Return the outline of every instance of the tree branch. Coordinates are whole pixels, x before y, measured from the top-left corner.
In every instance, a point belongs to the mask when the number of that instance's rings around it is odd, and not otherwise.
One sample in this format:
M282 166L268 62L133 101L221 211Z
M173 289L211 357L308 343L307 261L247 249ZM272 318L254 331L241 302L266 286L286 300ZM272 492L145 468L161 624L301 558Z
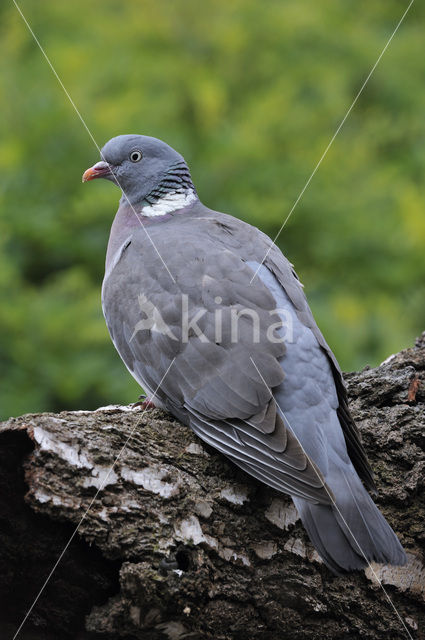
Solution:
M0 594L3 605L0 630L12 636L88 506L94 501L64 557L31 614L19 637L35 640L39 638L133 638L154 639L203 638L298 639L360 637L368 639L409 637L370 570L346 577L333 577L310 545L290 499L257 483L205 445L188 429L158 410L145 412L125 407L109 407L98 410L22 416L0 424L1 471ZM347 375L351 407L374 470L379 491L378 504L400 538L410 558L406 568L374 567L412 637L422 638L425 615L425 496L425 448L424 421L425 333L414 347L391 357L379 367ZM108 471L128 438L128 443L109 475Z

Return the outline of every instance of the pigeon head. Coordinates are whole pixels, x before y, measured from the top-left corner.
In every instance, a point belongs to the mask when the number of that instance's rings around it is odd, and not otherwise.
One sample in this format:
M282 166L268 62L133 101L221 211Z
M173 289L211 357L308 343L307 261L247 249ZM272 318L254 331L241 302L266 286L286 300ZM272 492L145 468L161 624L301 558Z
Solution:
M164 142L152 137L140 135L120 135L109 140L104 146L101 151L102 160L85 171L82 178L83 182L99 178L105 178L117 184L121 189L124 201L128 201L132 206L141 205L148 208L154 205L164 198L168 200L176 194L186 197L189 192L195 193L189 170L183 157L176 151Z

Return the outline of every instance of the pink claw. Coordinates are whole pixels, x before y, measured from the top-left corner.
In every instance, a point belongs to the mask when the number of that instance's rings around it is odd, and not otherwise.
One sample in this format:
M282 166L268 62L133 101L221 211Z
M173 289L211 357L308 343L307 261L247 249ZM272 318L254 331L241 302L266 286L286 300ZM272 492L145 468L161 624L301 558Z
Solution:
M150 410L155 408L155 404L150 400L147 398L145 399L137 402L133 404L133 408L138 407L139 407L143 410Z
M144 410L148 410L153 409L155 408L155 404L150 400L147 399L142 402L141 402L139 406Z

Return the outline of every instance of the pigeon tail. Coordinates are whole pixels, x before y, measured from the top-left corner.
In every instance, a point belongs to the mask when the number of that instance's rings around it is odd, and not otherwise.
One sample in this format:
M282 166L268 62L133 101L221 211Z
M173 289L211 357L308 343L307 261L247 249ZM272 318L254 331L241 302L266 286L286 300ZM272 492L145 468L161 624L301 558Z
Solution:
M406 555L396 535L367 492L355 470L352 468L347 471L339 470L339 481L329 485L334 494L336 506L314 504L303 499L293 497L294 503L311 540L327 566L335 573L339 575L349 571L363 569L371 562L390 564L402 566L406 563Z

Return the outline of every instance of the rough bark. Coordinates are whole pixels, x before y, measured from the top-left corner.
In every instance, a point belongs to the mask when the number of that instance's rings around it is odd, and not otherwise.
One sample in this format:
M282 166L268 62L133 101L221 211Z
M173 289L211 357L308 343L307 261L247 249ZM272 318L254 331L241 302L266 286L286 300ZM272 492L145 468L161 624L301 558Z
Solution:
M189 638L237 639L384 638L423 638L425 618L425 492L425 446L424 419L425 333L413 348L391 357L379 367L347 375L351 406L376 476L379 495L377 502L405 546L410 561L405 568L373 567L402 619L398 617L370 570L345 577L334 577L321 562L309 543L290 499L255 482L197 439L190 430L156 409L142 414L139 408L113 407L98 410L22 416L0 424L1 481L0 559L1 637L11 637L86 510L90 509L18 637L22 639L78 638L83 639L141 638L149 640ZM120 456L109 476L110 464Z

